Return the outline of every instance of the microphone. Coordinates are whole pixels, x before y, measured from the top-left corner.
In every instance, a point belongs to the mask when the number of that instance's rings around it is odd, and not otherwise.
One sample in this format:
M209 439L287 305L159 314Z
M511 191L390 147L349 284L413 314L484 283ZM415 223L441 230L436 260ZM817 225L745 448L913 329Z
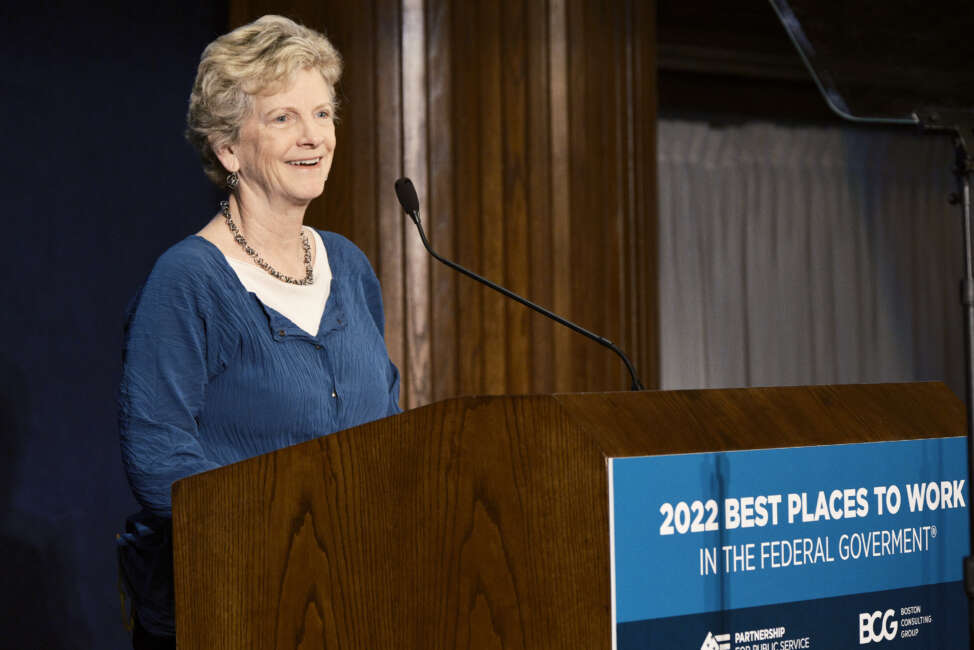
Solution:
M395 191L397 198L406 214L412 218L415 223L418 220L419 208L419 200L414 186L411 180L405 176L395 181Z
M423 245L433 258L449 267L481 283L509 298L604 346L616 353L624 363L631 377L631 391L645 390L630 360L614 343L575 324L489 280L437 254L431 247L422 226L419 214L419 200L414 186L409 178L404 177L395 181L395 190L397 198L407 216L413 221L417 228Z

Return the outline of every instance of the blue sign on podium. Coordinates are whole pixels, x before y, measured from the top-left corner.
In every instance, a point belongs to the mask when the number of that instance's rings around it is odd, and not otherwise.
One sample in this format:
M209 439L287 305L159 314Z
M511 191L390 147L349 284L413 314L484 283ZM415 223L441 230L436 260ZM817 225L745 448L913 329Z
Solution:
M966 439L961 437L905 441L609 459L609 478L613 608L613 645L620 650L683 648L691 650L832 650L844 648L967 648L967 602L962 583L962 558L969 553Z

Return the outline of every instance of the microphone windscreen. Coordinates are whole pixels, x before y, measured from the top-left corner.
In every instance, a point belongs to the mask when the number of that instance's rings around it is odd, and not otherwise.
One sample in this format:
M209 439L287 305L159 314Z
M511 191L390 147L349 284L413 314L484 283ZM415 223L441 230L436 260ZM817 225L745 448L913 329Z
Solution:
M412 215L418 212L419 208L419 200L414 185L408 177L399 178L395 183L395 190L397 198L404 210L408 215Z

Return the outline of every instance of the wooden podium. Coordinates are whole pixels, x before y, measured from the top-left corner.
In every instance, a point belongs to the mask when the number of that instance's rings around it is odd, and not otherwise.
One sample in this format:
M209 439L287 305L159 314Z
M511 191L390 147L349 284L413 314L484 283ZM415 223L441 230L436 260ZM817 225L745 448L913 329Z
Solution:
M173 488L175 584L179 650L463 648L609 648L611 643L610 574L606 457L614 457L907 439L964 435L964 406L942 383L462 398L441 402L179 481Z

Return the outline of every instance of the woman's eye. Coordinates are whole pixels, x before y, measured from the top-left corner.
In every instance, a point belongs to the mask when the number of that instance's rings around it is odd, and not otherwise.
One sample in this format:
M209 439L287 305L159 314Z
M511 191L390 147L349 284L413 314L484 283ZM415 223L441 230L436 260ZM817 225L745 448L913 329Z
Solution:
M323 110L318 112L318 117L326 119L331 117L331 115L330 111Z
M273 119L279 123L284 123L288 120L288 116L286 115L280 115Z

